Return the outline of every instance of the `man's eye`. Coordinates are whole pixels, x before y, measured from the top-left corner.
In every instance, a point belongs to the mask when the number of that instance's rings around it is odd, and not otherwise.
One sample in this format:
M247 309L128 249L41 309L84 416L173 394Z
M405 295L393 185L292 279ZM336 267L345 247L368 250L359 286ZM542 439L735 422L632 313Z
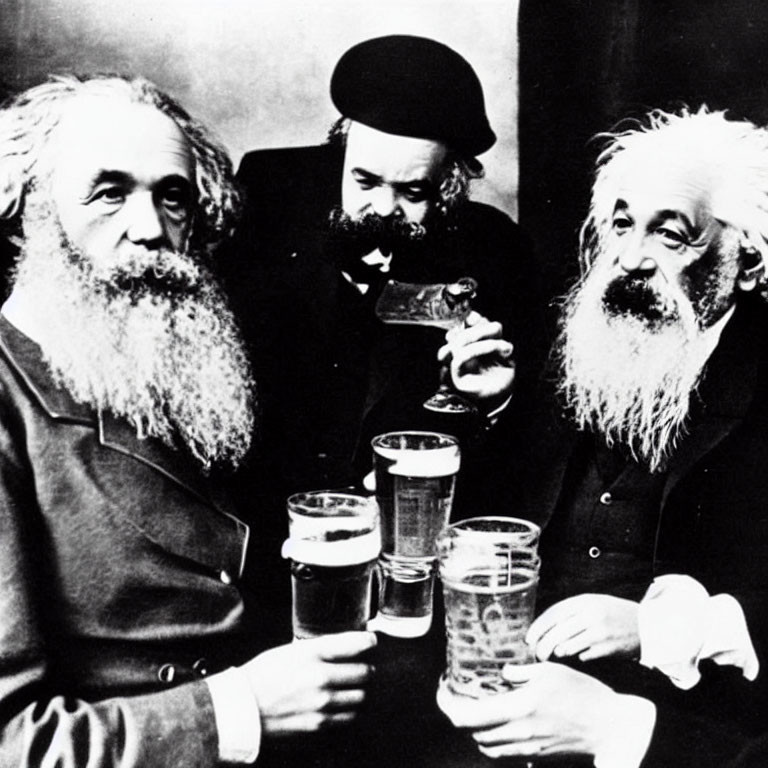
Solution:
M423 202L427 199L428 195L427 191L419 189L417 190L406 190L403 194L404 198L409 202L415 204Z
M673 249L678 249L683 247L688 244L688 238L682 233L674 229L666 227L657 227L656 232L660 237L664 245Z
M98 200L109 205L115 205L122 204L125 200L125 192L121 187L115 186L108 186L97 190L95 194L92 196L92 200Z
M631 220L627 217L623 216L614 216L612 223L612 228L614 232L620 235L625 233L631 228L632 224Z
M173 188L165 190L161 198L163 206L168 210L172 212L184 212L188 209L190 202L188 192L180 188Z
M357 184L360 189L365 191L373 189L376 186L375 183L367 179L357 178L356 181Z

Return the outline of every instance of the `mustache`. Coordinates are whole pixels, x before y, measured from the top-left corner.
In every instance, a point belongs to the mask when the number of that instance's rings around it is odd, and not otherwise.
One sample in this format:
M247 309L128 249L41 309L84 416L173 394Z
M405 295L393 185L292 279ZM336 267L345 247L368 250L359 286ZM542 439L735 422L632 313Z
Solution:
M385 243L410 242L423 239L427 233L427 229L421 224L410 222L402 216L382 216L371 210L367 210L358 216L352 216L340 207L336 207L331 211L329 219L331 228L334 233L347 237L369 241L376 244Z
M615 278L609 282L603 294L602 299L603 308L611 315L617 316L628 315L647 321L651 326L674 320L679 315L675 299L653 285L649 277L637 275L623 275Z
M201 286L202 273L194 256L170 250L158 251L136 251L125 257L119 262L104 269L98 269L93 263L78 256L77 252L71 252L80 267L88 272L96 285L109 295L126 294L134 298L149 295L170 297L190 297L198 294Z

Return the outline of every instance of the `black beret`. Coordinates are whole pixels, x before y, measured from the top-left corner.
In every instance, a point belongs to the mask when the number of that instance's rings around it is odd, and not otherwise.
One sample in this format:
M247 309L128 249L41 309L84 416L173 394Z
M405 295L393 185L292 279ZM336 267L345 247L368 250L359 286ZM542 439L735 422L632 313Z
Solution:
M331 99L342 115L385 133L439 141L469 157L473 157L489 149L497 139L487 120L482 86L470 64L460 55L445 45L427 38L403 35L393 35L368 40L355 45L340 58L331 78Z

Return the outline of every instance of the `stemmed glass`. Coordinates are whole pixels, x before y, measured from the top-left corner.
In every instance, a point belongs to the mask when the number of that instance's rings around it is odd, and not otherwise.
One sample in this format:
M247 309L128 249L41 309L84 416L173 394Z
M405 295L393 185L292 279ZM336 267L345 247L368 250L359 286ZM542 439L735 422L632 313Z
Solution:
M471 303L476 294L477 283L472 277L463 277L453 283L417 284L389 280L385 285L377 301L375 310L377 318L388 324L437 327L446 330L463 325L471 310ZM443 365L440 372L439 390L424 402L424 408L441 413L470 413L476 411L476 406L452 389L449 366Z

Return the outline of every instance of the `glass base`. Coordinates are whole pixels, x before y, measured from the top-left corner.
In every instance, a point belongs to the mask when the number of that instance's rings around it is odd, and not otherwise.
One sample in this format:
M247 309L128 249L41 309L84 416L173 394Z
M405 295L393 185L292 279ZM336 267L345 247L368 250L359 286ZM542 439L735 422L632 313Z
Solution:
M423 403L425 409L440 413L474 413L478 410L473 404L459 394L448 391L438 391Z
M416 638L421 637L427 634L431 626L432 620L432 615L416 617L409 617L391 616L386 614L378 613L375 617L368 622L367 629L370 631L376 631L393 637L404 638Z

